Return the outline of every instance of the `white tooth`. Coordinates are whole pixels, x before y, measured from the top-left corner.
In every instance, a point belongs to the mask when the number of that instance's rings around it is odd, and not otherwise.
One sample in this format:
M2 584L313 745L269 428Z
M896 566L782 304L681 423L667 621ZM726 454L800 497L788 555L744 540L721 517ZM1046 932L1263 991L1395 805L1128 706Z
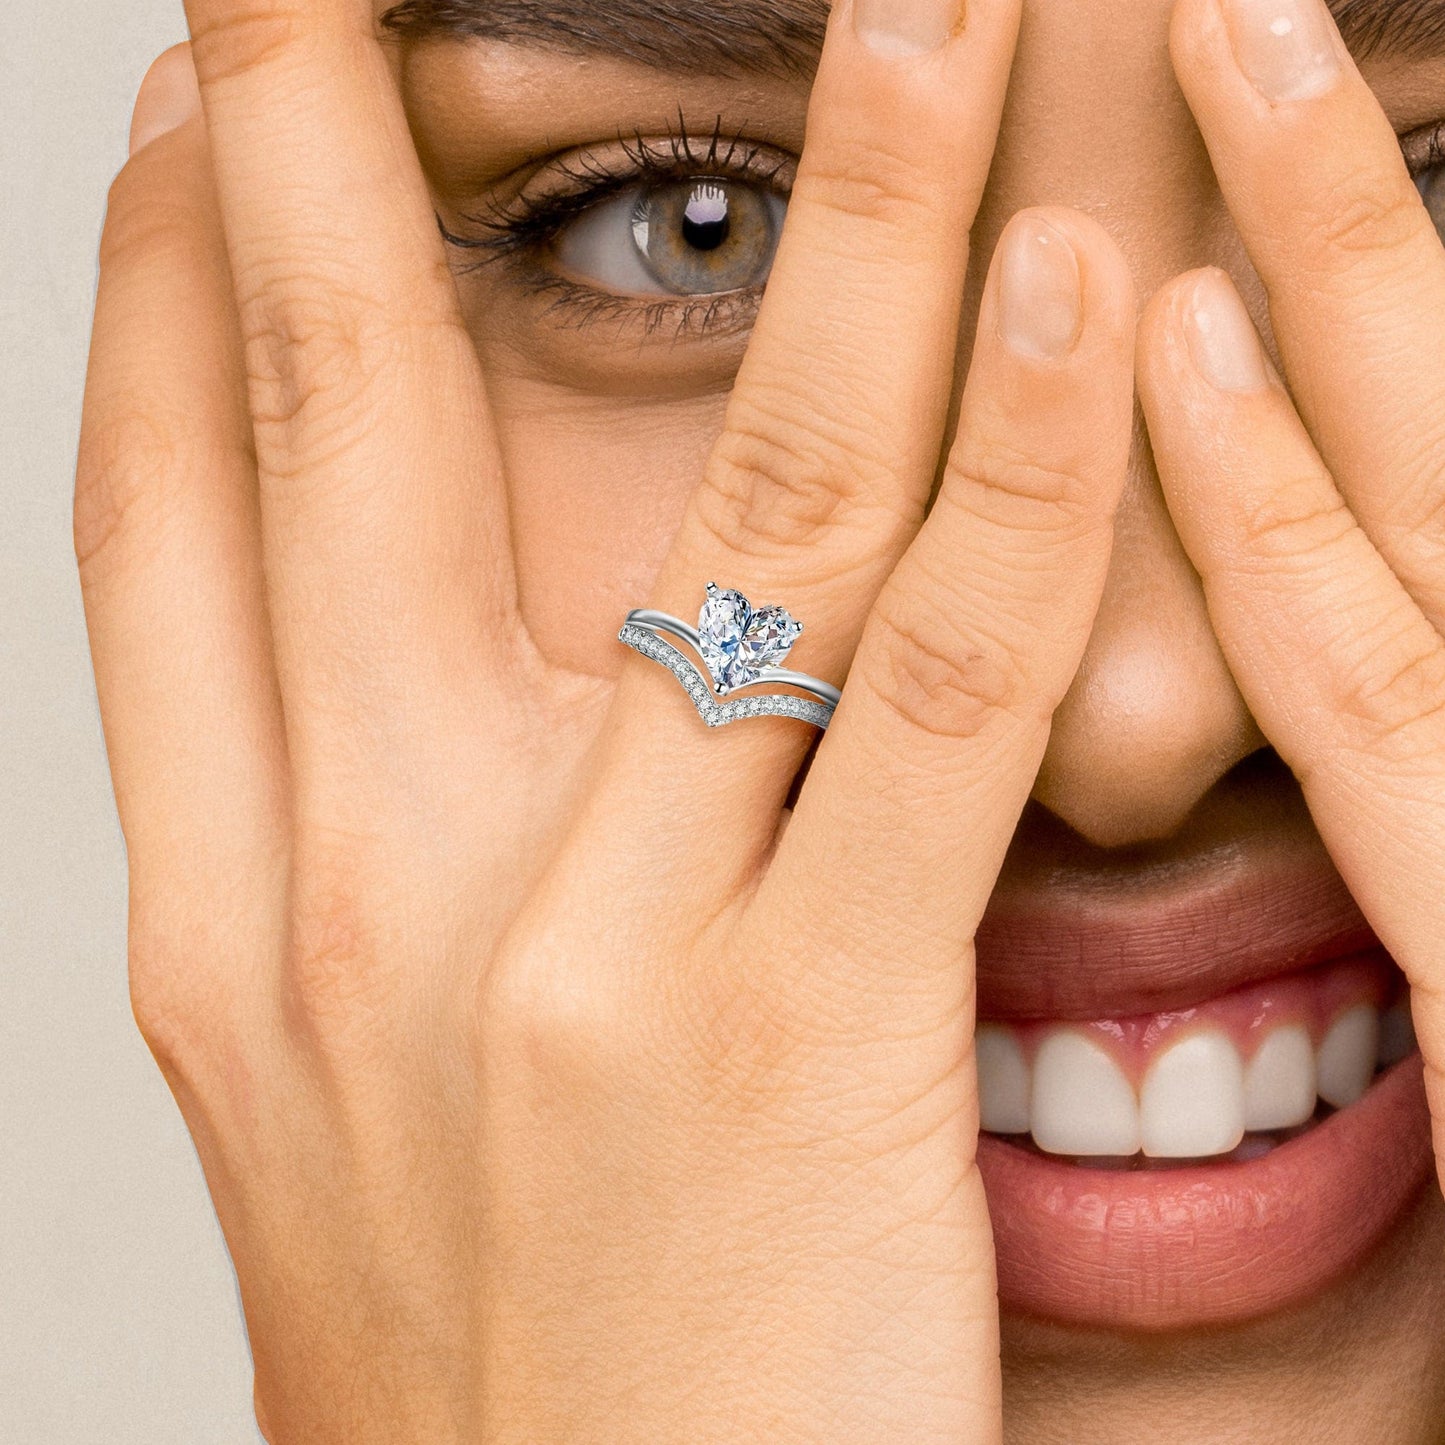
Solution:
M975 1040L982 1128L988 1132L1004 1134L1028 1133L1030 1121L1030 1071L1015 1032L1005 1026L985 1024L978 1028Z
M1389 1067L1412 1054L1416 1047L1410 1004L1407 996L1387 1010L1381 1020L1378 1062L1382 1067Z
M1244 1072L1245 1126L1247 1130L1270 1130L1293 1127L1309 1120L1315 1112L1317 1089L1315 1051L1308 1031L1303 1025L1285 1025L1273 1029L1265 1037Z
M1320 1097L1330 1104L1342 1108L1356 1102L1365 1092L1373 1075L1378 1049L1379 1013L1372 1005L1364 1004L1350 1009L1339 1017L1328 1031L1320 1047L1318 1057L1318 1088Z
M1243 1066L1237 1049L1225 1033L1200 1030L1163 1049L1152 1063L1142 1084L1140 1108L1142 1145L1145 1155L1161 1158L1196 1158L1231 1152L1244 1136L1244 1093Z
M1035 1057L1030 1127L1036 1144L1047 1152L1080 1156L1133 1155L1140 1147L1138 1106L1131 1085L1109 1052L1075 1030L1061 1029L1046 1035Z

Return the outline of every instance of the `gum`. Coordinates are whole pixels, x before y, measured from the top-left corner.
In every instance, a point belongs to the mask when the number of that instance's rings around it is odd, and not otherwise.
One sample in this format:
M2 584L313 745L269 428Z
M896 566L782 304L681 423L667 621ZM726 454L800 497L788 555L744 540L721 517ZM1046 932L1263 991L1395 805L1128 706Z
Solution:
M1350 1009L1366 1003L1384 1012L1405 995L1404 979L1395 964L1380 950L1305 971L1269 979L1187 1008L1126 1018L1074 1023L1012 1020L991 1025L1007 1029L1018 1039L1031 1069L1043 1039L1063 1029L1074 1030L1110 1052L1137 1089L1155 1052L1194 1031L1221 1030L1232 1040L1246 1065L1270 1031L1285 1024L1303 1024L1317 1050L1333 1022Z

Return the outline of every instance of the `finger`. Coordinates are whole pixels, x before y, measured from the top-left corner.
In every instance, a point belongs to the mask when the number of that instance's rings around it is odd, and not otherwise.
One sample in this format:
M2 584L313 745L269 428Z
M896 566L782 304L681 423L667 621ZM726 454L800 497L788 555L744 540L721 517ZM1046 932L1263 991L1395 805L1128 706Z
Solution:
M1124 256L1097 224L1074 212L1051 209L1023 213L1008 224L991 267L956 440L936 506L881 594L866 627L842 705L815 762L750 916L765 919L783 910L829 963L827 995L855 1002L852 1023L866 1030L918 1007L929 1017L971 1006L973 977L964 960L1045 751L1052 716L1077 671L1100 598L1111 551L1113 514L1126 476L1132 434L1135 291Z
M255 483L238 331L193 68L185 46L167 52L149 74L137 106L134 134L141 146L113 186L104 237L77 478L75 537L102 713L135 894L148 895L157 878L178 898L215 899L218 889L254 887L258 860L272 855L281 832L284 751L264 607Z
M1205 137L1226 200L1268 293L1272 326L1299 411L1362 527L1437 627L1445 624L1445 485L1439 462L1445 442L1445 250L1405 164L1391 125L1353 63L1322 0L1180 0L1171 30L1175 68Z
M1436 1071L1433 1117L1445 1121L1445 965L1439 946L1439 900L1445 896L1445 644L1354 519L1277 378L1271 375L1242 302L1220 272L1182 277L1151 302L1140 333L1139 382L1155 454L1179 533L1204 581L1210 613L1233 672L1261 727L1299 779L1320 833L1352 894L1413 985L1417 1030Z
M511 684L507 664L519 654L508 534L498 460L474 348L462 321L423 178L383 53L373 36L370 0L188 0L187 9L210 131L245 343L262 493L263 536L278 664L301 810L346 808L357 778L397 777L403 787L478 726L474 716Z
M656 586L654 606L692 619L709 581L741 589L754 603L786 605L808 628L789 665L841 682L871 602L922 518L942 447L971 227L988 170L1018 21L1016 0L973 0L962 28L937 30L937 47L916 53L870 41L858 28L871 11L845 3L835 7L811 103L806 147L768 294L730 405L724 432ZM752 720L710 734L670 676L651 662L637 661L619 691L599 807L611 818L625 802L644 853L670 872L703 867L715 888L749 871L771 840L786 792L812 736L792 721Z

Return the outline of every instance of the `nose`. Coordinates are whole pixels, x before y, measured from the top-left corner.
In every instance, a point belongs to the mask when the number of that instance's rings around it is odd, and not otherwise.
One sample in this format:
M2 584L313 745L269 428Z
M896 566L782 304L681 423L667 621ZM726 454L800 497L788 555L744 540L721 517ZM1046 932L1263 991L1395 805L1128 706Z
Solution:
M1119 516L1110 575L1082 666L1058 714L1033 797L1081 835L1098 846L1117 847L1169 837L1222 775L1264 742L1234 683L1209 622L1202 589L1168 518L1142 422L1137 423L1130 483Z
M1028 0L996 159L976 232L980 272L998 233L1017 209L1036 204L1070 205L1090 213L1111 232L1131 262L1142 301L1171 276L1203 264L1221 265L1236 275L1247 298L1261 293L1221 199L1204 147L1170 70L1167 52L1168 0L1137 0L1142 24L1119 26L1117 0ZM1171 835L1223 774L1264 743L1230 675L1209 621L1203 590L1169 519L1142 418L1136 417L1130 476L1119 514L1110 576L1082 667L1059 711L1034 798L1089 841L1108 848L1152 841Z

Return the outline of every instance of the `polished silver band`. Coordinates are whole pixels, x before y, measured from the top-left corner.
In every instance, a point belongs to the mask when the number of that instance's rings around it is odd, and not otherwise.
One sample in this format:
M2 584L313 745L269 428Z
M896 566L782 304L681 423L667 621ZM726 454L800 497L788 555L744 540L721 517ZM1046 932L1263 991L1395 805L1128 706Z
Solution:
M700 665L668 639L683 642L699 658L703 657L698 630L672 615L648 609L630 611L618 638L643 656L668 668L679 679L708 727L718 727L747 717L772 716L792 717L826 731L841 696L839 689L816 677L782 668L761 668L756 679L735 690L741 694L761 685L788 686L810 695L805 698L773 693L733 697L727 701L719 701L705 666Z

